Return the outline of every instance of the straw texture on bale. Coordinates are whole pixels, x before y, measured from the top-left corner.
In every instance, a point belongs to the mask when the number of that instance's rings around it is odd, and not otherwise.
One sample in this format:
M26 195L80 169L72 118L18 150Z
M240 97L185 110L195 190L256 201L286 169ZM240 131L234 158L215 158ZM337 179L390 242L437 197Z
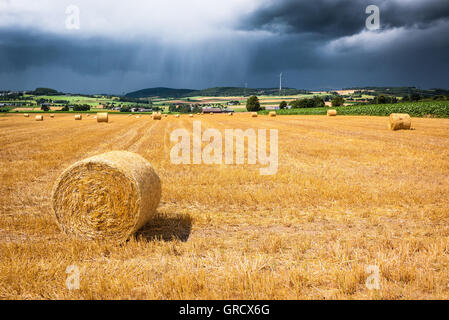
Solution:
M82 115L75 115L75 120L82 120Z
M272 117L276 117L276 112L275 111L271 111L270 113L269 111L269 116Z
M161 197L161 181L149 162L139 155L125 151L112 151L77 162L65 170L57 180L53 189L52 199L55 216L60 226L67 234L74 235L82 239L108 239L121 242L126 240L148 222L154 215Z
M337 111L335 110L327 110L327 116L336 116L337 115Z
M37 115L35 118L36 121L43 121L43 115Z
M251 116L254 117L258 117L258 116L257 112L252 112Z
M24 114L24 117L29 117L29 114Z
M395 114L390 114L389 121L389 128L392 130L410 130L411 128L411 118L409 114L403 114L393 113Z
M107 112L103 112L101 113L97 113L96 118L98 123L103 123L101 122L107 123L108 121L108 114Z
M162 115L159 113L154 113L152 114L153 120L160 120L162 119Z

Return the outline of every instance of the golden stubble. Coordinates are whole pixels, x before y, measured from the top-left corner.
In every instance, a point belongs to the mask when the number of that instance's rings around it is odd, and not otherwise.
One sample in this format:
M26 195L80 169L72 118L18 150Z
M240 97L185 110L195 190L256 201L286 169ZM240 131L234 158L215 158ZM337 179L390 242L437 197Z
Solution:
M275 118L236 113L232 118L223 115L171 118L154 121L149 114L138 119L121 115L109 115L109 123L98 124L92 117L74 121L72 115L61 115L38 122L21 114L3 117L0 123L0 298L11 299L268 299L449 299L449 229L448 225L449 167L449 119L412 119L413 131L389 131L387 117L279 116ZM121 245L106 241L84 241L65 235L57 225L51 207L51 190L59 174L72 163L94 155L113 150L127 150L140 154L152 164L162 181L162 199L155 218L127 242ZM203 128L230 129L279 129L279 170L275 176L259 176L259 165L175 165L170 162L167 134L178 128L192 129L193 120L201 120ZM80 270L80 289L69 291L66 286L66 267L75 264ZM380 290L369 290L365 284L368 277L366 266L375 265L380 269Z

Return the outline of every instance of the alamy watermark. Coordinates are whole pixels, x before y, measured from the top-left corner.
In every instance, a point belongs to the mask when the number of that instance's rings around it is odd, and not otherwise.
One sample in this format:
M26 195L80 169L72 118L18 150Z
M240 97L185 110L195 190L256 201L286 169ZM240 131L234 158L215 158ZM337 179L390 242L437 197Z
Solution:
M79 30L80 28L80 8L77 6L72 4L67 7L65 13L67 16L65 22L65 26L67 30Z
M66 279L66 286L69 291L75 290L79 290L80 288L80 271L78 266L74 265L69 265L66 269L66 274L68 274L68 276Z
M277 173L278 167L278 129L248 129L244 130L240 129L224 129L224 153L223 150L223 136L220 130L209 128L202 132L202 128L201 121L193 121L193 135L187 129L177 129L170 133L170 142L177 143L170 149L170 159L173 164L224 164L229 165L236 164L240 165L245 163L245 138L248 142L247 159L247 163L251 165L259 164L266 167L260 168L260 175L273 175ZM267 151L267 131L269 131L269 154ZM208 142L203 149L202 142ZM235 147L235 160L234 157L234 145Z
M380 29L380 10L378 6L374 5L369 5L366 9L366 14L370 14L369 15L366 20L365 24L367 29L371 31L377 30Z
M367 278L365 283L366 287L370 290L379 290L380 288L380 270L378 266L374 265L369 265L365 268L365 272L369 274L368 278Z

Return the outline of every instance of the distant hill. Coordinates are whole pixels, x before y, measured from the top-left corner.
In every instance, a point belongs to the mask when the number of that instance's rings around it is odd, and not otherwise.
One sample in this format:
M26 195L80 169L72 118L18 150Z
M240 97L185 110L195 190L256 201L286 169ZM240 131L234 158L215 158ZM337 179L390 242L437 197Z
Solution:
M132 92L126 94L125 97L134 98L154 97L169 98L176 98L183 97L190 94L191 93L196 91L197 90L187 89L177 89L161 87L155 87L157 88L152 88L144 89Z
M159 97L164 98L177 98L197 96L219 96L223 97L236 96L265 95L279 95L279 88L252 88L230 87L214 87L216 88L211 88L199 90L166 88L150 88L128 93L124 96L131 98ZM307 94L307 91L290 88L284 88L282 91L282 95L286 95Z

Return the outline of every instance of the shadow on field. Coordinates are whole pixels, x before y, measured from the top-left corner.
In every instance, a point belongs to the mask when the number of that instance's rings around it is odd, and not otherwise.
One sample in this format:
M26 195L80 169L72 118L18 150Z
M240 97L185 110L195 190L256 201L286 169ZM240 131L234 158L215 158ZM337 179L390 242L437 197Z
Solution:
M190 235L192 223L192 218L187 214L160 214L151 220L141 229L137 232L136 237L138 239L144 239L148 241L156 240L171 241L178 240L183 242L187 241Z

